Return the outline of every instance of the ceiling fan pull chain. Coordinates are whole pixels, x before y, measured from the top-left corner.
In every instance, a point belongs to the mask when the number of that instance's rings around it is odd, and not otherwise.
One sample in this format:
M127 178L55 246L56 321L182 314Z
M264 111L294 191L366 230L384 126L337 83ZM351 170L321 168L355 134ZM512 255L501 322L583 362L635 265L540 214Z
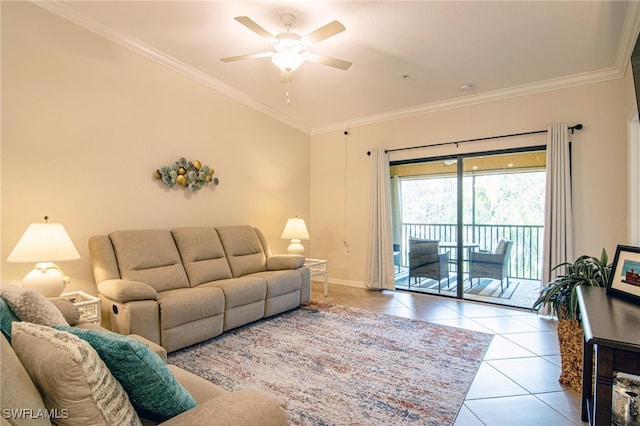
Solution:
M287 79L286 84L287 84L286 93L286 100L287 104L290 104L289 90L290 84L290 74L288 71L287 75Z

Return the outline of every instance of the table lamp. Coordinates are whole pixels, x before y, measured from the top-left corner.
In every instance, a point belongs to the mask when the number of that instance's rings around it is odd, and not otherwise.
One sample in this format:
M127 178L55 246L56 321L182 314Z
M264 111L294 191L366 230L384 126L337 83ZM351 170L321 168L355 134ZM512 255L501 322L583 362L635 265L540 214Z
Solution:
M48 297L60 296L68 281L68 277L64 276L62 270L53 262L75 260L80 259L80 256L64 227L60 224L47 222L49 217L45 216L45 223L34 223L29 226L7 258L8 262L18 263L37 262L34 269L23 278L23 287L33 289Z
M307 240L310 238L304 220L297 217L288 219L280 238L291 240L291 244L288 246L287 251L290 254L295 254L304 255L304 248L302 245L300 240Z

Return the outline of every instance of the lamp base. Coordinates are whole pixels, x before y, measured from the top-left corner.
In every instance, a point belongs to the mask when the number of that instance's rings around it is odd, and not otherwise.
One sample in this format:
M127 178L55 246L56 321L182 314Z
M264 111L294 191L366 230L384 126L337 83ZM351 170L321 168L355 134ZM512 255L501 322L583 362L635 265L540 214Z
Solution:
M34 269L25 276L22 284L23 288L26 288L35 290L47 297L56 297L60 295L66 286L65 278L57 265L51 262L41 262L36 265Z
M287 253L290 254L300 255L304 255L304 248L299 239L292 239L290 244L287 249Z

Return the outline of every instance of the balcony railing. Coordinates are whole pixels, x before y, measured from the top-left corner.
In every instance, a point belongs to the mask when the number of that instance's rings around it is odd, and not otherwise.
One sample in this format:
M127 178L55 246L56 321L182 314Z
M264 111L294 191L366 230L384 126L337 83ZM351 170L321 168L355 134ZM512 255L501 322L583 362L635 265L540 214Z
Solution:
M542 253L544 229L542 225L502 225L470 224L463 227L464 242L479 244L478 250L492 250L501 238L505 238L514 242L511 253L509 277L536 280L540 280L542 275ZM401 266L407 266L408 238L412 237L416 238L431 239L449 242L457 241L457 224L428 224L402 223L402 239L400 255Z

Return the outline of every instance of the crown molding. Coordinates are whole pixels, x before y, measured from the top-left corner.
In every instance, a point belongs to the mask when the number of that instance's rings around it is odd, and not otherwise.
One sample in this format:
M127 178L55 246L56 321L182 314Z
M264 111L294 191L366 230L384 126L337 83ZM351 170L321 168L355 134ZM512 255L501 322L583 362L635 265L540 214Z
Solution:
M390 112L363 117L338 123L333 123L325 126L311 128L311 136L315 135L368 125L430 113L503 100L529 95L610 80L624 77L624 71L612 67L593 72L582 73L571 76L554 79L478 94L472 95L395 110Z
M615 67L620 70L623 75L630 60L640 31L640 2L636 1L629 1L627 5L627 10L620 37L621 43L619 43L615 61Z
M311 127L259 102L240 91L183 62L164 53L134 38L118 32L80 13L56 0L29 0L34 4L56 15L141 55L219 92L275 119L301 131L306 134L310 134Z
M29 0L34 4L52 13L167 67L250 107L309 135L315 135L405 118L430 113L486 103L582 85L590 84L623 77L640 29L640 2L632 1L628 2L627 11L621 34L621 42L616 53L615 66L605 69L503 89L405 108L392 111L316 127L312 127L257 101L244 93L134 38L120 33L80 13L56 0Z

